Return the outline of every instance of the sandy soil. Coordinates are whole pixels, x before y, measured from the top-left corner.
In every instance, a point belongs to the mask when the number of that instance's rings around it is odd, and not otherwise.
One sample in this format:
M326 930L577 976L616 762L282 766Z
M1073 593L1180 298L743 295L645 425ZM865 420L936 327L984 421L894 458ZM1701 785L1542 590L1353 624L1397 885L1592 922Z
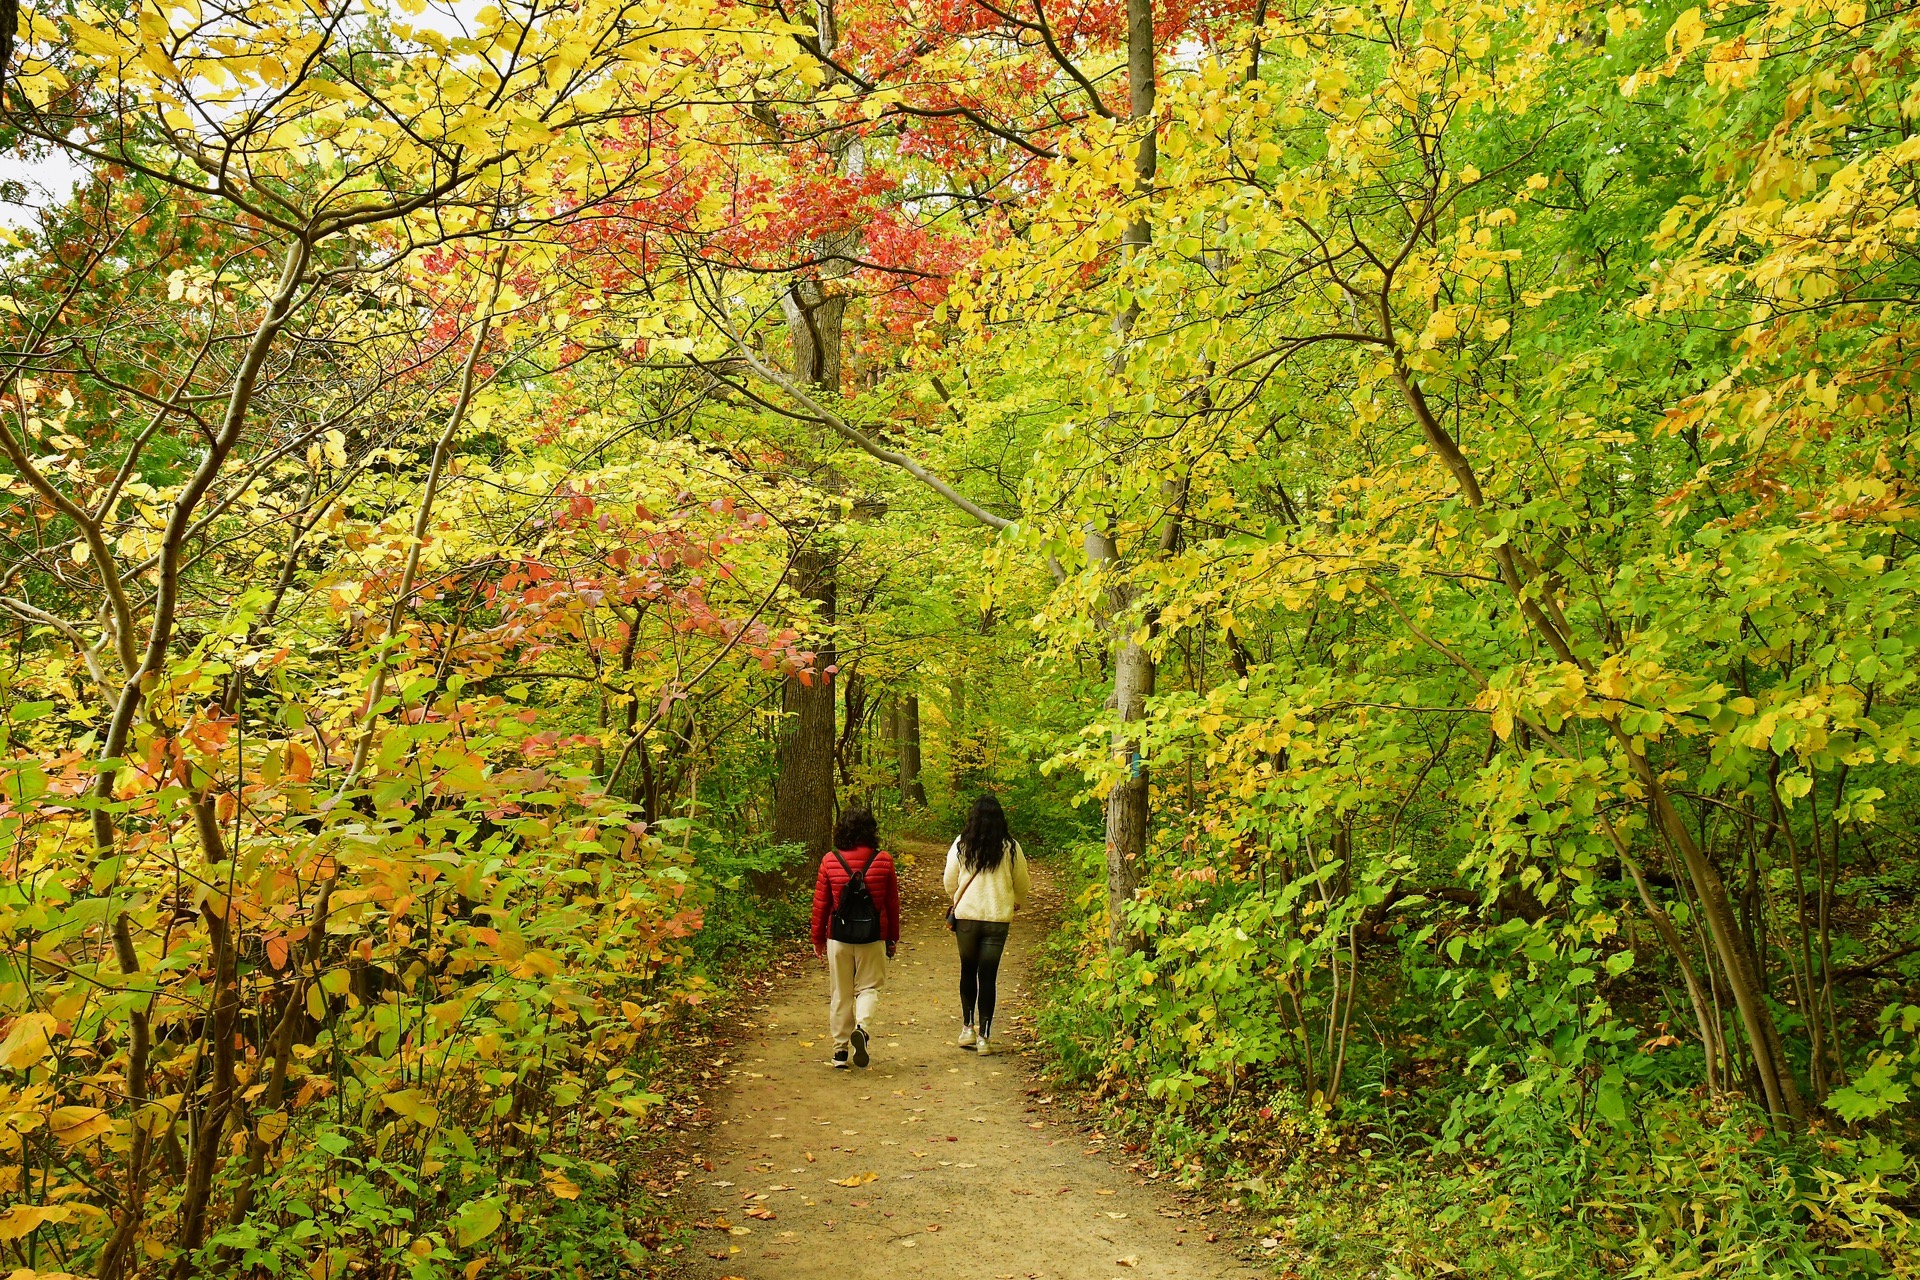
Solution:
M678 1174L678 1204L703 1226L682 1270L690 1278L878 1280L892 1276L994 1280L1249 1280L1272 1272L1235 1255L1248 1246L1230 1216L1197 1199L1184 1200L1102 1155L1104 1140L1053 1102L1030 1072L1029 960L1058 902L1042 872L1032 910L1016 922L1001 973L995 1056L982 1057L958 1048L957 961L938 894L944 849L903 844L904 935L873 1027L872 1066L864 1071L830 1069L823 966L774 987L764 1005L740 1012L756 1025L741 1028L705 1130L692 1136L690 1168Z

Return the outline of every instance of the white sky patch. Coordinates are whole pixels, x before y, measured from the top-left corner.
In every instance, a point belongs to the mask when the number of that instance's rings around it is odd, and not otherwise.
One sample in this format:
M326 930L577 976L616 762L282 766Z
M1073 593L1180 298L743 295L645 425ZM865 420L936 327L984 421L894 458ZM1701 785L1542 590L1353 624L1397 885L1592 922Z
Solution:
M17 228L31 224L40 209L65 202L84 176L87 169L65 151L50 149L47 153L31 158L18 152L0 153L0 183L8 184L5 195L21 194L10 189L14 183L26 189L20 200L0 197L0 227Z

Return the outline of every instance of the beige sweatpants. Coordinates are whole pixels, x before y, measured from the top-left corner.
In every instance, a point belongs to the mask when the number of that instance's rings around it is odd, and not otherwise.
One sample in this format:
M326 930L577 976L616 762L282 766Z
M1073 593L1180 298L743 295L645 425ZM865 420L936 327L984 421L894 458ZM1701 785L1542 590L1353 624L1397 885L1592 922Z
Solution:
M851 945L829 939L826 956L829 980L829 1028L835 1049L849 1046L856 1025L867 1026L872 1020L887 971L888 963L885 941Z

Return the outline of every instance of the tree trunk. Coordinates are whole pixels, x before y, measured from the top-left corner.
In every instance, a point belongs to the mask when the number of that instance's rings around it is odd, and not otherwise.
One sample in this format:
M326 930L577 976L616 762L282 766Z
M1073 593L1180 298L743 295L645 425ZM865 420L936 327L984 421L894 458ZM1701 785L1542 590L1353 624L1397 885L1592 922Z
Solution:
M831 629L835 618L835 564L829 553L809 548L796 559L791 575L799 594L818 603L817 620L822 630L813 671L785 679L782 701L783 719L775 797L774 834L779 841L802 843L813 857L824 856L830 844L835 815L836 682L826 669L835 664L836 653Z
M1113 691L1109 707L1118 717L1112 740L1113 759L1121 775L1105 799L1106 855L1109 944L1116 949L1136 949L1140 938L1126 926L1126 910L1138 887L1150 816L1150 781L1137 730L1155 686L1155 663L1141 641L1139 624L1131 617L1132 592L1118 582L1109 587L1106 608L1115 631ZM1090 533L1087 540L1089 559L1117 572L1118 553L1110 537Z
M1692 881L1708 933L1735 1000L1769 1112L1804 1129L1808 1114L1775 1022L1759 987L1757 959L1747 952L1725 884L1709 855L1696 843L1650 764L1637 754L1629 752L1629 761L1650 791L1656 815ZM1615 728L1616 740L1626 736Z
M1114 631L1112 708L1119 718L1111 748L1122 775L1105 800L1109 945L1116 949L1137 949L1140 940L1126 925L1126 909L1137 889L1150 819L1150 780L1134 725L1144 718L1146 701L1154 693L1155 663L1140 641L1139 626L1131 616L1132 592L1116 582L1108 588L1107 612ZM1150 193L1157 164L1157 145L1152 123L1156 100L1156 62L1153 36L1154 0L1128 0L1128 67L1130 118L1146 125L1135 154L1135 190L1143 199ZM1089 561L1114 574L1119 568L1119 551L1111 536L1090 530L1085 543ZM1123 239L1128 247L1151 244L1151 224L1144 210L1129 221ZM1124 339L1131 330L1137 307L1132 306L1114 317L1115 331Z
M894 723L899 789L902 805L927 806L927 798L921 778L922 752L918 695L904 694L896 701Z
M789 676L782 692L783 719L775 797L774 834L779 841L802 843L813 858L824 856L831 844L836 805L835 776L839 745L836 730L836 681L827 671L837 661L832 629L836 620L837 553L817 541L798 556L791 571L797 592L818 603L817 620L823 631L813 671L805 677ZM830 294L819 279L798 279L780 301L789 329L794 377L830 402L839 395L844 295ZM822 0L815 10L822 51L830 52L838 38L832 3Z
M864 748L865 742L862 732L869 714L869 701L864 677L856 670L848 670L840 682L843 687L843 713L836 754L841 785L851 791L856 782L856 770L866 763ZM870 795L863 791L863 803L871 804Z
M841 332L846 300L844 295L828 294L820 280L799 280L782 296L781 305L790 329L794 376L803 383L837 395L841 377Z

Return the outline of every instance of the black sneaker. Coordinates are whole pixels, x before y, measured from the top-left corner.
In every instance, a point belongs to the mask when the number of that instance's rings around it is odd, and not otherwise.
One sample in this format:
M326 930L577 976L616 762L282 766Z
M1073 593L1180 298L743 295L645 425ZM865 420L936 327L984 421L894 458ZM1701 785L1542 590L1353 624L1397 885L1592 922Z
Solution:
M835 1069L846 1069L849 1065L849 1056L847 1048L840 1048L835 1051L832 1057L831 1065Z
M868 1051L868 1036L862 1027L856 1027L852 1035L853 1057L853 1065L864 1069L870 1065L870 1057Z

